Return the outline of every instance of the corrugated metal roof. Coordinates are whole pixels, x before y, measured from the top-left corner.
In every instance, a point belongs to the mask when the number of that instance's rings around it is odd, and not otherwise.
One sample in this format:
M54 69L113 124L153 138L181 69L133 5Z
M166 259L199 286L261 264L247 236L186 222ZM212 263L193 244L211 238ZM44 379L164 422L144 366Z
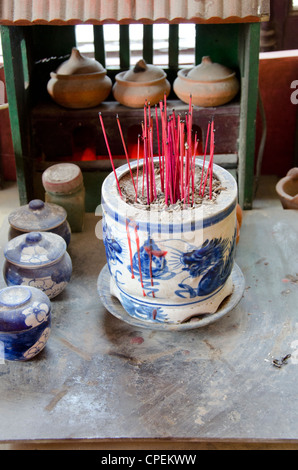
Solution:
M0 0L0 24L13 25L46 24L77 24L132 23L136 22L151 23L166 22L170 23L187 22L199 23L218 22L254 22L268 20L270 0Z

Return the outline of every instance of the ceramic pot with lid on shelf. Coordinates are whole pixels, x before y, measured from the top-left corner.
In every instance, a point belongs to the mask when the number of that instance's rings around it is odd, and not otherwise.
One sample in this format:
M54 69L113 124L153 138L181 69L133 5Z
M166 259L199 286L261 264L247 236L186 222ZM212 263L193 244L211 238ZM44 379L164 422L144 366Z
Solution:
M45 347L51 331L51 304L49 298L40 290L33 287L25 286L12 286L0 289L0 343L1 347L0 354L0 359L11 361L25 361L33 358Z
M113 87L113 94L115 99L122 105L133 108L143 108L145 100L152 105L154 105L164 98L164 95L168 96L171 88L170 84L166 78L167 76L165 72L160 68L151 64L147 64L143 59L137 62L134 68L117 74L115 78L115 83Z
M51 77L47 85L47 91L54 101L60 105L67 108L90 108L98 105L107 98L112 88L112 81L107 75L107 71L98 61L89 58L81 54L77 48L73 48L69 59L61 64L55 72L51 72Z
M9 241L6 246L4 252L5 260L3 268L3 274L5 282L8 286L19 285L26 285L38 288L46 294L50 299L55 297L65 289L70 280L72 273L72 262L70 257L66 250L66 244L63 238L56 234L48 232L29 232L31 233L21 235Z
M60 235L65 241L68 247L71 239L71 229L67 219L67 214L64 208L56 204L48 203L38 199L33 199L28 204L20 207L9 214L8 219L10 225L9 234L8 233L9 240L24 233L34 232L38 231L43 232L51 232Z
M192 104L197 106L206 107L210 107L219 106L227 103L233 99L237 94L240 88L238 80L234 71L223 65L213 62L209 56L204 56L200 65L190 69L185 68L178 71L178 75L173 84L173 88L176 94L183 102L188 103L190 95L192 96Z

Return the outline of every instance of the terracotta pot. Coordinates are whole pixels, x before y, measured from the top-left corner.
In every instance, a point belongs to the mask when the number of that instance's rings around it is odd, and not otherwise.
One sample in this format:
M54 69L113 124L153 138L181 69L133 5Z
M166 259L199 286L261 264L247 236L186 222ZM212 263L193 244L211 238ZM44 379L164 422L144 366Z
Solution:
M113 87L113 94L115 99L120 103L128 107L135 108L143 108L146 100L152 105L156 105L159 101L164 99L164 94L169 95L170 89L170 84L166 78L166 73L160 68L150 64L146 64L145 60L140 60L133 69L117 74L115 78L116 82Z
M192 103L197 106L206 107L210 107L222 105L230 101L235 97L239 90L239 82L232 70L220 64L213 63L210 58L207 56L202 58L201 64L191 69L183 69L178 72L178 75L173 84L173 88L177 96L185 103L189 103L190 94L192 97Z
M276 191L279 197L281 202L284 209L298 209L298 168L292 168L285 177L279 180L276 186Z
M76 48L73 47L70 59L61 64L57 71L50 74L51 78L47 85L48 92L55 102L67 108L90 108L96 106L107 98L112 88L112 80L105 74L107 73L103 66L98 62L83 56Z

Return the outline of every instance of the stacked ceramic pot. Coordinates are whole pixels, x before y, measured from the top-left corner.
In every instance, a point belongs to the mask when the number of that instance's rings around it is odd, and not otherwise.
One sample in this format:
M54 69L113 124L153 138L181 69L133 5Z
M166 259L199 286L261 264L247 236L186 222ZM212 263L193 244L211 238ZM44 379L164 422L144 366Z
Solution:
M67 250L71 236L71 230L66 217L66 211L58 205L44 202L40 200L32 200L28 204L17 209L10 214L8 218L10 225L8 241L4 249L3 277L7 287L0 291L0 355L6 360L13 360L24 361L32 358L43 349L48 339L51 329L51 300L57 296L65 289L71 278L72 272L72 262Z

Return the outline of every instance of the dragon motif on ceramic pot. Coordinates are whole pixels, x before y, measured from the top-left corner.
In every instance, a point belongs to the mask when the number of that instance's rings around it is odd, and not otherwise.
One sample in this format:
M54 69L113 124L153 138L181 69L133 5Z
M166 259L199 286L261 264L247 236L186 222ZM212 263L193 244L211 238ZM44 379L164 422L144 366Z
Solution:
M180 289L175 292L178 296L185 298L188 297L192 298L198 296L205 296L210 294L222 286L226 281L232 272L234 257L236 242L236 230L232 240L219 238L215 238L211 240L206 239L201 247L181 255L181 261L183 265L182 270L188 273L190 278L201 277L196 289L185 282L179 284Z

